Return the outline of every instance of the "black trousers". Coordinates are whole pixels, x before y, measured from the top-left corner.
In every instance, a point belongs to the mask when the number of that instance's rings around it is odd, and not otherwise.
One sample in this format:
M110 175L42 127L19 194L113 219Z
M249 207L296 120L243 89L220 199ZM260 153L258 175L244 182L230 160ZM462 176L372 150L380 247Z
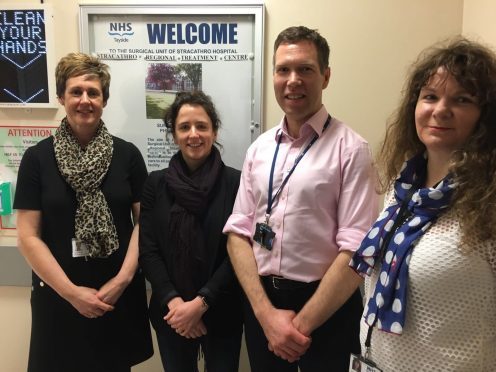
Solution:
M241 336L242 328L240 327L239 332L227 335L221 335L211 332L206 335L196 339L187 339L177 334L170 326L166 325L163 330L156 333L159 349L164 371L171 372L198 372L198 357L201 346L203 353L206 367L205 371L212 372L234 372L238 371L239 365L239 359L241 344Z
M258 321L255 316L249 303L245 297L244 315L245 319L245 336L251 370L255 372L297 372L299 367L301 372L348 372L350 353L360 353L359 331L362 312L362 301L359 289L358 288L343 306L328 320L311 334L312 340L311 345L304 355L296 362L290 363L278 357L268 349L268 342ZM264 277L262 282L269 299L276 308L292 310L297 313L314 293L319 283L315 282L306 284L295 282L285 285L286 281L281 281L282 285Z

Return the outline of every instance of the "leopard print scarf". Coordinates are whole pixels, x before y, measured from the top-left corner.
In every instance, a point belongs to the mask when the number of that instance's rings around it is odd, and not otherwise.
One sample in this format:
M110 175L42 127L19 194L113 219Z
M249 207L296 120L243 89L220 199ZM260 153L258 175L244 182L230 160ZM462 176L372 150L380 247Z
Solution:
M75 217L75 237L87 247L90 257L106 257L113 253L119 246L117 233L110 210L100 186L108 170L113 155L113 140L102 120L94 138L83 150L72 132L66 117L54 134L54 150L59 172L76 193L78 204Z

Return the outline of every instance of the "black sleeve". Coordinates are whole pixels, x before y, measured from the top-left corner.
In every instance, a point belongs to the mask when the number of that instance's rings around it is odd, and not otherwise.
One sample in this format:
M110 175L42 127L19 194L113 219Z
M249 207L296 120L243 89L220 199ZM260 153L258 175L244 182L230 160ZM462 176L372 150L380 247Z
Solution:
M142 155L138 148L133 144L129 142L129 146L131 146L131 152L130 175L130 182L133 202L139 202L140 200L143 186L148 174L144 160Z
M145 276L150 283L153 291L159 300L162 308L165 309L169 301L173 298L179 296L170 279L167 269L165 259L161 253L159 244L159 240L157 236L160 232L155 229L154 224L154 210L159 172L152 172L148 177L144 185L141 197L140 222L139 239L139 264L143 271Z
M205 297L206 301L209 306L214 306L217 301L221 296L226 294L232 292L234 287L235 281L237 280L235 274L228 256L226 256L219 267L215 271L213 275L209 280L198 292L199 295Z
M240 171L230 168L226 168L227 178L227 186L224 191L227 205L228 205L227 213L223 216L219 214L219 218L222 218L221 230L218 232L221 236L220 238L221 246L218 248L225 256L222 262L215 271L212 276L208 281L198 292L198 294L205 297L209 306L214 306L219 297L226 293L232 292L237 286L237 280L228 255L227 252L227 236L222 233L222 229L231 213L240 183Z
M37 210L41 210L41 188L40 165L39 160L34 147L30 147L26 151L22 158L18 173L13 207L14 209Z

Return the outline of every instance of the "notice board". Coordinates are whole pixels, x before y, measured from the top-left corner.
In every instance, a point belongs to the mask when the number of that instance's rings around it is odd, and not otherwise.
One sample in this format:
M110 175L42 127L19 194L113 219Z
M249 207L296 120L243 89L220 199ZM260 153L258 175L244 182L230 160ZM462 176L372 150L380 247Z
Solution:
M219 3L190 4L183 2L160 5L80 5L80 33L81 51L94 54L111 67L110 97L102 118L112 134L134 143L141 150L149 171L165 168L177 149L163 122L163 111L173 100L178 91L202 90L211 97L219 112L222 123L217 139L222 146L221 154L225 163L236 168L241 168L247 148L260 133L262 109L262 80L264 8L261 2L246 2L242 5Z

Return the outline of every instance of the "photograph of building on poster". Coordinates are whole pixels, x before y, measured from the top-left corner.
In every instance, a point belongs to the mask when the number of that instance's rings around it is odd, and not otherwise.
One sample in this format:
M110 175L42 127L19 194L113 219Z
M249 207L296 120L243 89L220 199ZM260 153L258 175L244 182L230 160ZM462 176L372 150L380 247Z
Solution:
M175 65L167 63L150 63L148 66L145 84L146 92L146 111L147 119L162 119L164 115L164 110L172 103L177 92L202 90L202 64L198 63L180 63Z

